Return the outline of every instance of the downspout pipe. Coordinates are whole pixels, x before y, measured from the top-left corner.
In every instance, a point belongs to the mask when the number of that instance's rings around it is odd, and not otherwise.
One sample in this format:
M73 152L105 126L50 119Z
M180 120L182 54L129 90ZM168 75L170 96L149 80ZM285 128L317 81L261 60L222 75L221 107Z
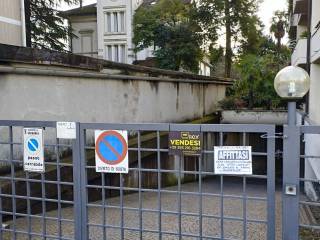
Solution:
M312 0L308 0L308 19L307 30L308 34L307 43L306 63L307 72L309 75L310 77L311 69L311 40L312 32L311 34L312 16ZM305 109L307 116L309 113L309 93L308 93L305 98L306 106L306 111Z
M21 25L22 29L21 27L22 35L21 33L22 39L22 46L25 47L26 47L26 28L25 11L25 5L24 0L20 0L20 2L21 8L20 6L21 12Z

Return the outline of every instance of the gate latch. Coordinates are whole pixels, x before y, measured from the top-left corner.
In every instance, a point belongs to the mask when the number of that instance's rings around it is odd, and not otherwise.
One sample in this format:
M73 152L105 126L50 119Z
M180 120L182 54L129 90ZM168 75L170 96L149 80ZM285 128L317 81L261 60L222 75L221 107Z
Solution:
M296 185L288 184L286 184L285 187L285 194L288 195L296 196L297 194L297 189Z

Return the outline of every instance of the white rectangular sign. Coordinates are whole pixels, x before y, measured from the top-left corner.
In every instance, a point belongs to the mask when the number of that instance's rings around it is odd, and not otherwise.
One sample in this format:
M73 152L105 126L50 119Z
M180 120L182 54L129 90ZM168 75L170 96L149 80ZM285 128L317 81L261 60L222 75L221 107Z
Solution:
M214 170L215 174L220 174L241 175L252 175L252 146L214 146Z
M23 163L24 169L25 171L36 172L45 172L44 156L43 139L43 129L35 128L24 128L23 130L24 146L24 154Z
M57 134L57 138L66 139L76 139L76 123L74 122L57 122L56 124Z
M99 130L95 130L95 154L96 168L96 172L117 173L128 173L129 169L128 158L128 135L127 131L111 130L107 130L103 131Z

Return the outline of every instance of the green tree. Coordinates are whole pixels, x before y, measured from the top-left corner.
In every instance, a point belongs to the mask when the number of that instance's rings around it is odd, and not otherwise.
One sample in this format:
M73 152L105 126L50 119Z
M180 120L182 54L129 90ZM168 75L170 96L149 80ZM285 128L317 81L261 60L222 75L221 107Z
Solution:
M280 50L281 46L281 39L284 37L289 25L289 17L287 12L285 11L276 11L272 19L272 23L270 28L270 32L274 34L274 36L277 40L277 45Z
M276 43L269 37L262 37L259 47L259 51L254 54L248 53L240 55L236 63L236 67L240 75L240 79L236 81L232 88L228 91L228 97L221 102L222 108L236 109L239 108L250 108L248 109L256 108L271 109L285 107L286 103L277 95L274 89L273 84L274 79L279 69L288 65L291 56L290 51L286 46L283 46L279 49Z
M207 39L213 44L215 44L219 34L225 36L225 76L230 78L231 74L232 61L234 53L232 49L232 43L236 44L239 43L247 43L247 46L251 46L251 43L257 44L256 43L259 37L259 28L262 26L256 14L258 7L259 0L203 0L198 2L197 7L198 11L197 15Z
M156 4L145 7L141 7L135 12L133 28L134 35L133 42L135 45L135 50L136 52L149 47L153 47L156 60L157 66L166 69L179 70L182 68L197 73L199 69L199 61L202 57L201 44L202 44L201 29L193 19L194 5L192 4L187 4L180 0L159 0Z
M41 48L62 51L66 50L67 41L71 32L69 27L65 26L63 17L62 19L58 14L60 12L56 9L63 3L65 3L69 5L74 4L78 4L80 0L25 0L26 18L26 34L27 46L37 48Z

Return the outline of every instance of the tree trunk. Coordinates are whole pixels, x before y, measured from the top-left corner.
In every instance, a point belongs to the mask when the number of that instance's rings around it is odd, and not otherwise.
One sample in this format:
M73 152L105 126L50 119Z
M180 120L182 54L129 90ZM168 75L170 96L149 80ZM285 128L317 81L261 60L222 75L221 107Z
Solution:
M231 39L231 29L230 10L230 5L229 0L225 0L225 16L226 40L226 45L225 64L225 77L229 78L231 75L232 58Z
M30 23L31 15L31 9L30 0L24 0L25 6L25 16L26 38L26 45L27 47L31 47L31 21Z
M279 36L277 39L277 45L279 53L280 53L281 45L281 39Z

